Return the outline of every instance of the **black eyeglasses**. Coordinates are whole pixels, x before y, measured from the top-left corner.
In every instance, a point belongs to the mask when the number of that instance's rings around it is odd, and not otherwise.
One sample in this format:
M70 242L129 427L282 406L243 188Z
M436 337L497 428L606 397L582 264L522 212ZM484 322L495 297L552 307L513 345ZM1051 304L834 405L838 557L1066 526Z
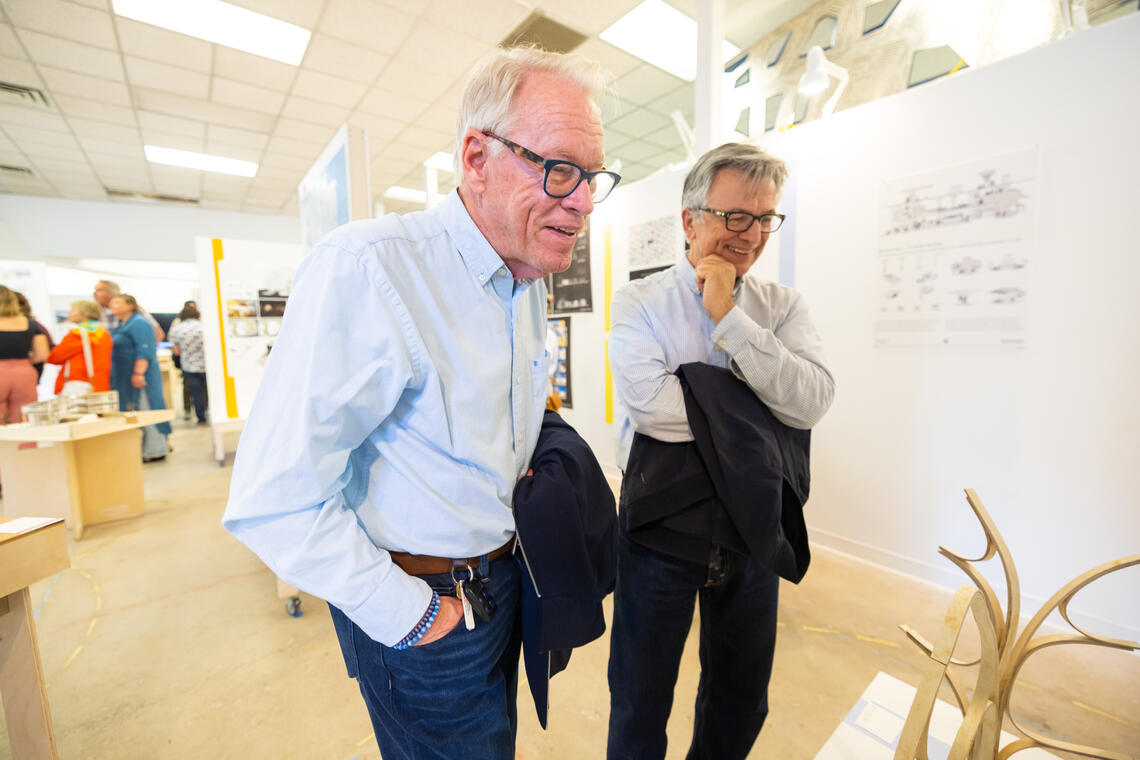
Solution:
M586 181L593 202L598 203L604 200L621 180L620 175L610 170L587 171L575 163L563 160L547 159L512 141L485 130L484 134L504 144L517 156L542 167L544 173L543 190L549 196L555 198L563 198L572 194L582 181Z
M745 232L752 226L753 222L759 222L761 233L769 233L777 231L787 216L783 214L770 213L755 215L742 211L733 211L727 212L699 206L698 210L711 213L722 218L727 229L734 232Z

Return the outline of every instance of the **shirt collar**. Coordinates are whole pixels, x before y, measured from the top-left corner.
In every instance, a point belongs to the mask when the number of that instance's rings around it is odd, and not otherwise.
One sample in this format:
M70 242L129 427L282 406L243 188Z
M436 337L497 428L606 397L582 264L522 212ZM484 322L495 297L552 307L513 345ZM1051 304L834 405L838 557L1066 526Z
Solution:
M482 284L486 285L497 275L510 277L511 275L502 258L493 248L473 221L459 196L457 189L451 191L438 208L442 223L470 274Z

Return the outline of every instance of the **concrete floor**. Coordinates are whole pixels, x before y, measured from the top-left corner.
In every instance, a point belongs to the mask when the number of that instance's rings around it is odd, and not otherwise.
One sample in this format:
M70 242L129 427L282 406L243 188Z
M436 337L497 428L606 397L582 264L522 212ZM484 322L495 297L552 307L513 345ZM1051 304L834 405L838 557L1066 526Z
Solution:
M289 618L274 593L274 578L249 551L219 528L232 467L219 468L210 453L209 431L178 424L172 440L175 450L165 462L146 465L147 512L139 518L90 528L81 542L70 542L72 569L32 587L40 645L60 755L69 760L125 758L309 758L335 760L380 757L355 682L346 677L326 606L315 598L303 596L303 617ZM933 638L941 623L950 594L826 551L818 550L804 582L782 589L780 635L771 690L771 715L750 757L811 759L879 670L916 685L923 659L896 627L904 621ZM1049 649L1025 666L1013 704L1023 723L1044 732L1125 752L1140 753L1140 656L1072 647ZM520 688L518 759L603 758L608 708L606 678L607 636L575 652L568 670L552 680L550 730L540 730L524 683ZM698 672L693 634L682 665L669 732L669 758L682 758L688 743ZM10 757L5 728L0 722L0 758Z

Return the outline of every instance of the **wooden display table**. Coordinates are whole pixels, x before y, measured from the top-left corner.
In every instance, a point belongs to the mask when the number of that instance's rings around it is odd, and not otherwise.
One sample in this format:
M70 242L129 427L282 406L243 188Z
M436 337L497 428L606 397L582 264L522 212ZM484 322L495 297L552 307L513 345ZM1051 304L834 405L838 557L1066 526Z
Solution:
M175 414L168 409L129 413L104 417L94 421L32 426L25 423L0 427L0 476L3 482L4 514L55 517L64 519L79 540L86 526L138 515L144 511L140 427L172 420Z
M36 636L33 612L28 585L69 568L65 528L62 521L57 520L19 533L0 533L0 688L12 757L35 759L58 758ZM0 517L0 530L8 519Z

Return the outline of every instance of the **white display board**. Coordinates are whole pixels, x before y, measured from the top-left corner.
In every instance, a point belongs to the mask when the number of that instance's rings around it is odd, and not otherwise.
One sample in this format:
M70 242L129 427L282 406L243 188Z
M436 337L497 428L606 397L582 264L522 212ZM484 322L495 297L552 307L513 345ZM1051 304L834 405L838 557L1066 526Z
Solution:
M362 127L343 124L298 185L298 194L302 236L302 242L306 251L310 251L326 233L350 220L371 218L371 203L366 130Z
M247 418L263 374L269 352L278 333L294 275L305 252L301 245L198 237L195 242L202 284L200 306L204 331L211 422L215 425Z

